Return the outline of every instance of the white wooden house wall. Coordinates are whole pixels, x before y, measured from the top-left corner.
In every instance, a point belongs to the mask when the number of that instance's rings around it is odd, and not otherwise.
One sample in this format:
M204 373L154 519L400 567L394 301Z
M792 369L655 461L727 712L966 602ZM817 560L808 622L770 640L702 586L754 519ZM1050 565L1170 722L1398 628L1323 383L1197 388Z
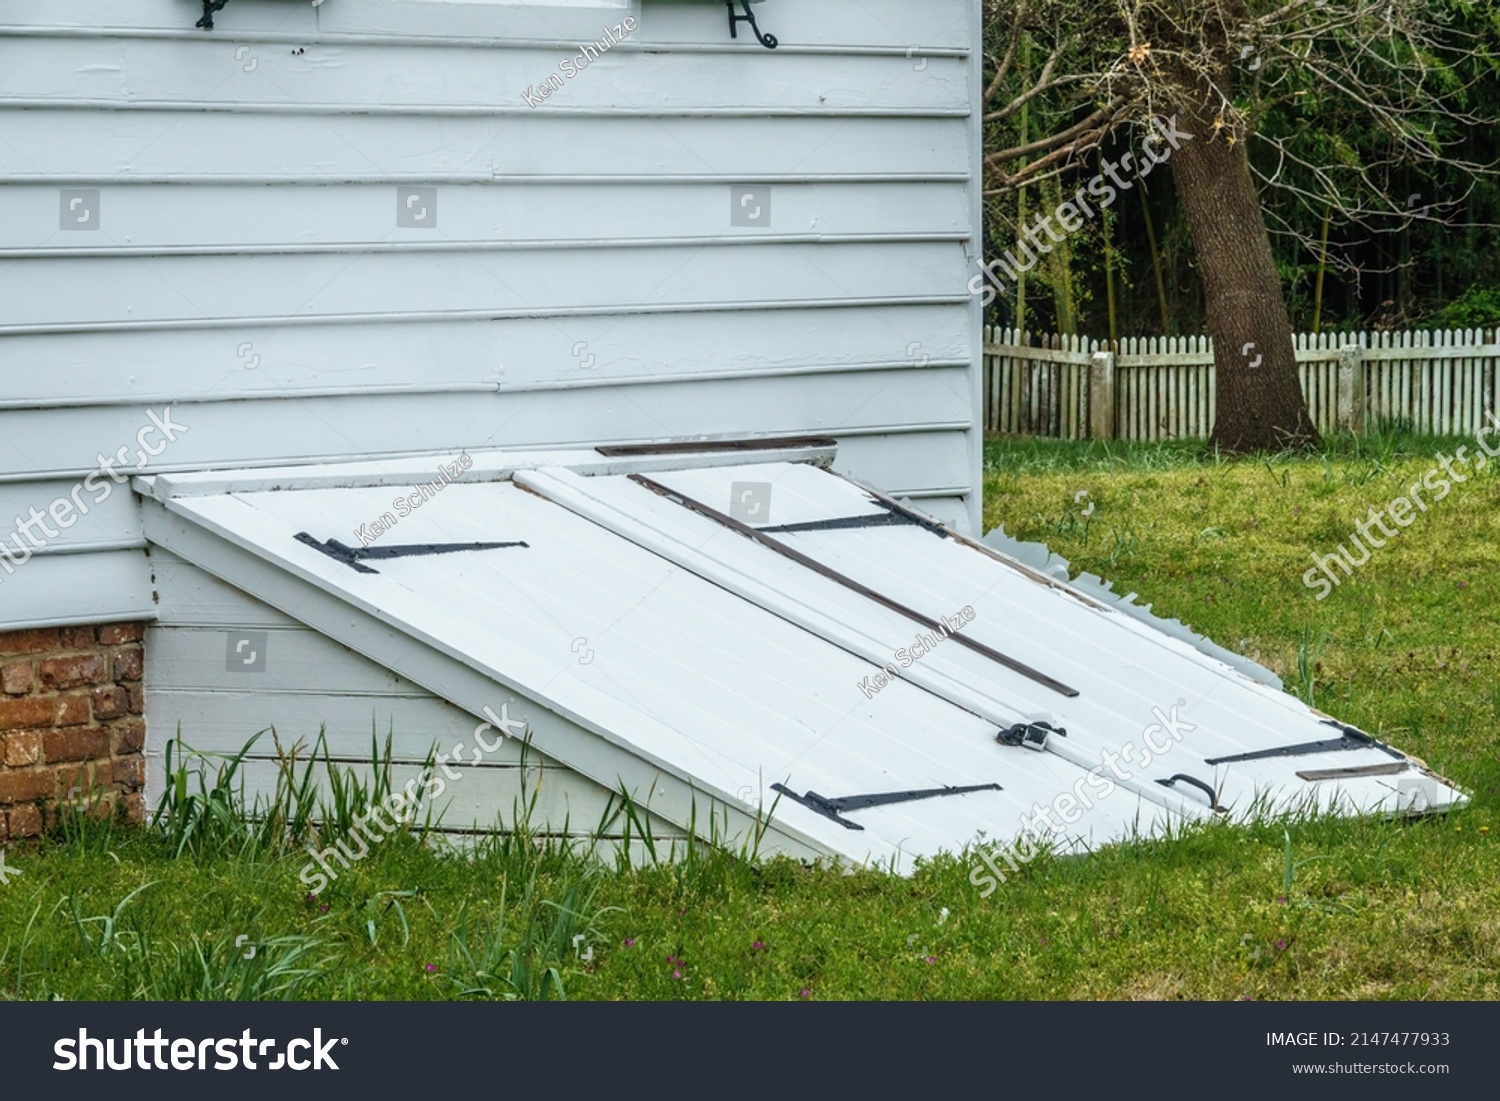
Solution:
M428 452L446 461L463 448L644 441L675 437L827 433L840 439L839 468L967 527L978 523L980 336L978 304L964 293L978 226L978 4L971 0L767 0L755 12L780 49L730 39L722 3L652 0L517 4L477 0L231 0L211 33L194 29L198 0L5 0L0 7L0 523L63 496L167 406L188 430L148 465L151 472ZM0 574L0 628L153 617L156 609L136 504L122 486L13 575ZM537 108L521 95L628 14L638 29ZM730 226L731 189L740 182L773 189L769 229ZM437 188L436 228L397 228L397 185ZM63 189L99 192L91 229L61 230Z

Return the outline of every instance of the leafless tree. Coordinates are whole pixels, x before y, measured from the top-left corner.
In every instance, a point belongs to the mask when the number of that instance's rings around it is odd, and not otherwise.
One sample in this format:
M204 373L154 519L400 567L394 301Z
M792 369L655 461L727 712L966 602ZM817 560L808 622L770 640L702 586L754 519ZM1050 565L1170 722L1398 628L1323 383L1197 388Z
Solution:
M1440 3L1423 0L986 0L990 44L985 95L987 192L995 195L1084 169L1092 176L1093 154L1111 134L1162 132L1161 119L1173 119L1181 139L1171 151L1171 174L1194 244L1217 374L1217 419L1210 444L1234 453L1318 445L1298 378L1290 322L1273 254L1261 189L1283 188L1319 215L1351 226L1431 216L1386 185L1394 166L1451 160L1444 134L1495 122L1469 111L1455 62L1476 46L1451 26ZM1262 135L1261 122L1272 109L1336 104L1338 113L1383 136L1384 161L1349 155L1311 156L1292 139ZM1042 137L1006 145L1009 121L1027 104L1041 105L1056 122ZM1256 173L1247 149L1252 141L1269 142L1268 170ZM1016 64L1024 40L1046 54L1039 67ZM1461 165L1472 174L1491 171L1493 165Z

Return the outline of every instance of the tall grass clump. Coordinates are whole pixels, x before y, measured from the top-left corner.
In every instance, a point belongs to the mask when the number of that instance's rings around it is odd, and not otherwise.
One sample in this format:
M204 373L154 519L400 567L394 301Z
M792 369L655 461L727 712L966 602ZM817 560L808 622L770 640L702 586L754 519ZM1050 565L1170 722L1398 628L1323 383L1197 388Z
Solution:
M313 843L349 835L356 821L392 793L393 736L389 733L382 748L372 729L369 771L335 764L328 748L325 729L321 729L310 752L301 740L285 748L273 729L259 732L234 754L196 751L182 741L181 732L166 744L165 757L166 785L153 819L177 856L226 857L253 861L280 857ZM275 774L271 792L246 793L246 765L257 762L250 753L267 732L273 738ZM432 829L431 813L413 832L421 839ZM436 760L432 749L422 767L425 776Z

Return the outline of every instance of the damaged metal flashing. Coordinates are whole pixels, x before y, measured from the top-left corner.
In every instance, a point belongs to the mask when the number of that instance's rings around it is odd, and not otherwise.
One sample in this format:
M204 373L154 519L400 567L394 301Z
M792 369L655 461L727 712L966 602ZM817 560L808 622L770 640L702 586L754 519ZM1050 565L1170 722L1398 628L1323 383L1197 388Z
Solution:
M1187 643L1202 653L1234 668L1251 679L1280 691L1284 688L1282 680L1272 671L1249 658L1228 649L1197 633L1177 619L1166 619L1151 612L1151 604L1136 605L1134 592L1122 595L1112 591L1112 583L1086 571L1072 578L1068 560L1054 553L1043 543L1019 540L1007 535L1002 525L983 536L982 544L1012 558L1052 579L1156 629L1164 634Z

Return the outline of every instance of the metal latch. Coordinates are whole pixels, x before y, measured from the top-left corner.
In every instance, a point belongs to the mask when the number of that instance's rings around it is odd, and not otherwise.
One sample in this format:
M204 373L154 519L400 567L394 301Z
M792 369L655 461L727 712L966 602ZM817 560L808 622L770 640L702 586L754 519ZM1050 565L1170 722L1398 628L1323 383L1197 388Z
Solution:
M998 733L995 739L1002 744L1010 746L1022 746L1039 752L1045 750L1050 734L1055 734L1066 737L1067 731L1063 728L1055 727L1045 722L1035 722L1017 724Z

